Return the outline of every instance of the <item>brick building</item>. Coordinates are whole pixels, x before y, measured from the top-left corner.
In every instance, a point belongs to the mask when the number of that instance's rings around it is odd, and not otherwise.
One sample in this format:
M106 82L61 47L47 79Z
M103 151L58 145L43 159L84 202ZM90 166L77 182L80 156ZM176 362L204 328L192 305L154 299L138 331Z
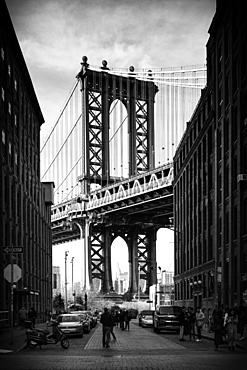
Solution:
M21 305L25 304L27 309L31 306L35 307L40 318L44 318L46 308L52 305L52 250L50 216L51 205L53 201L53 183L40 183L40 128L44 121L28 70L15 33L5 2L1 0L0 5L0 129L1 133L0 148L1 155L0 166L0 210L1 214L0 223L0 310L11 311L11 295L13 299L14 320ZM11 292L11 283L4 278L4 270L11 262L11 254L4 252L5 247L23 247L23 253L13 255L13 261L21 270L21 278L13 286L13 296Z
M199 305L211 311L215 304L223 303L231 306L243 304L247 305L244 297L247 287L246 275L247 271L247 109L247 1L223 1L216 2L216 12L209 29L209 39L207 45L207 85L202 92L201 97L175 154L174 161L174 218L175 240L175 299L177 303L195 307Z

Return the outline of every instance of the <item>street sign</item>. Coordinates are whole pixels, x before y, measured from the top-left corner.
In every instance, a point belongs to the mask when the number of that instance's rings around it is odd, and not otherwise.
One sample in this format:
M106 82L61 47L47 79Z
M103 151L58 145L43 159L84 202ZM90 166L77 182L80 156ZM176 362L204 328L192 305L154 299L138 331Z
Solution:
M6 247L4 248L3 249L3 253L11 254L12 253L21 253L22 255L23 251L23 247Z
M22 271L18 265L14 264L13 265L13 283L16 283L22 276ZM4 277L7 281L11 283L11 264L9 264L4 270Z

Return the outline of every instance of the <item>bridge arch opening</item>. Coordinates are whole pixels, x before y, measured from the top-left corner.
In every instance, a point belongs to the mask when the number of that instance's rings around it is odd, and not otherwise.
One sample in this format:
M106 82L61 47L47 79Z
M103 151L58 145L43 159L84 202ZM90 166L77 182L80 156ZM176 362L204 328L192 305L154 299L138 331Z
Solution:
M111 248L111 261L112 281L114 290L118 293L122 294L128 290L129 280L129 276L128 253L128 249L127 244L122 237L118 236L112 243Z
M111 104L110 108L109 125L109 139L110 175L112 177L123 178L127 178L129 175L129 145L128 114L127 110L125 106L120 99L115 99Z

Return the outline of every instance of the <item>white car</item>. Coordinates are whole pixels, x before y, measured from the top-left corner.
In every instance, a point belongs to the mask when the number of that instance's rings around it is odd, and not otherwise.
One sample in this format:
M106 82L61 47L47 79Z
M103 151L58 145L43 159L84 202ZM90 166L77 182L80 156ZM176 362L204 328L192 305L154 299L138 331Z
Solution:
M147 314L148 315L143 315L141 318L140 322L140 326L145 327L152 327L153 325L153 315Z
M83 323L80 318L77 314L60 314L57 319L59 328L64 334L69 335L76 335L82 337L83 337Z

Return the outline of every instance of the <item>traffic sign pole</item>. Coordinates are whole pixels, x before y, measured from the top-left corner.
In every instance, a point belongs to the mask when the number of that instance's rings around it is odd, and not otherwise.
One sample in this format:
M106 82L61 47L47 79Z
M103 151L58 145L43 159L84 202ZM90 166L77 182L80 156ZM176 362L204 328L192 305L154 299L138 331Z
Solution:
M13 246L12 244L11 261L11 311L10 315L11 313L10 319L11 323L10 321L11 338L11 344L13 344L13 299L14 301L13 296L13 277L14 273L13 268Z

